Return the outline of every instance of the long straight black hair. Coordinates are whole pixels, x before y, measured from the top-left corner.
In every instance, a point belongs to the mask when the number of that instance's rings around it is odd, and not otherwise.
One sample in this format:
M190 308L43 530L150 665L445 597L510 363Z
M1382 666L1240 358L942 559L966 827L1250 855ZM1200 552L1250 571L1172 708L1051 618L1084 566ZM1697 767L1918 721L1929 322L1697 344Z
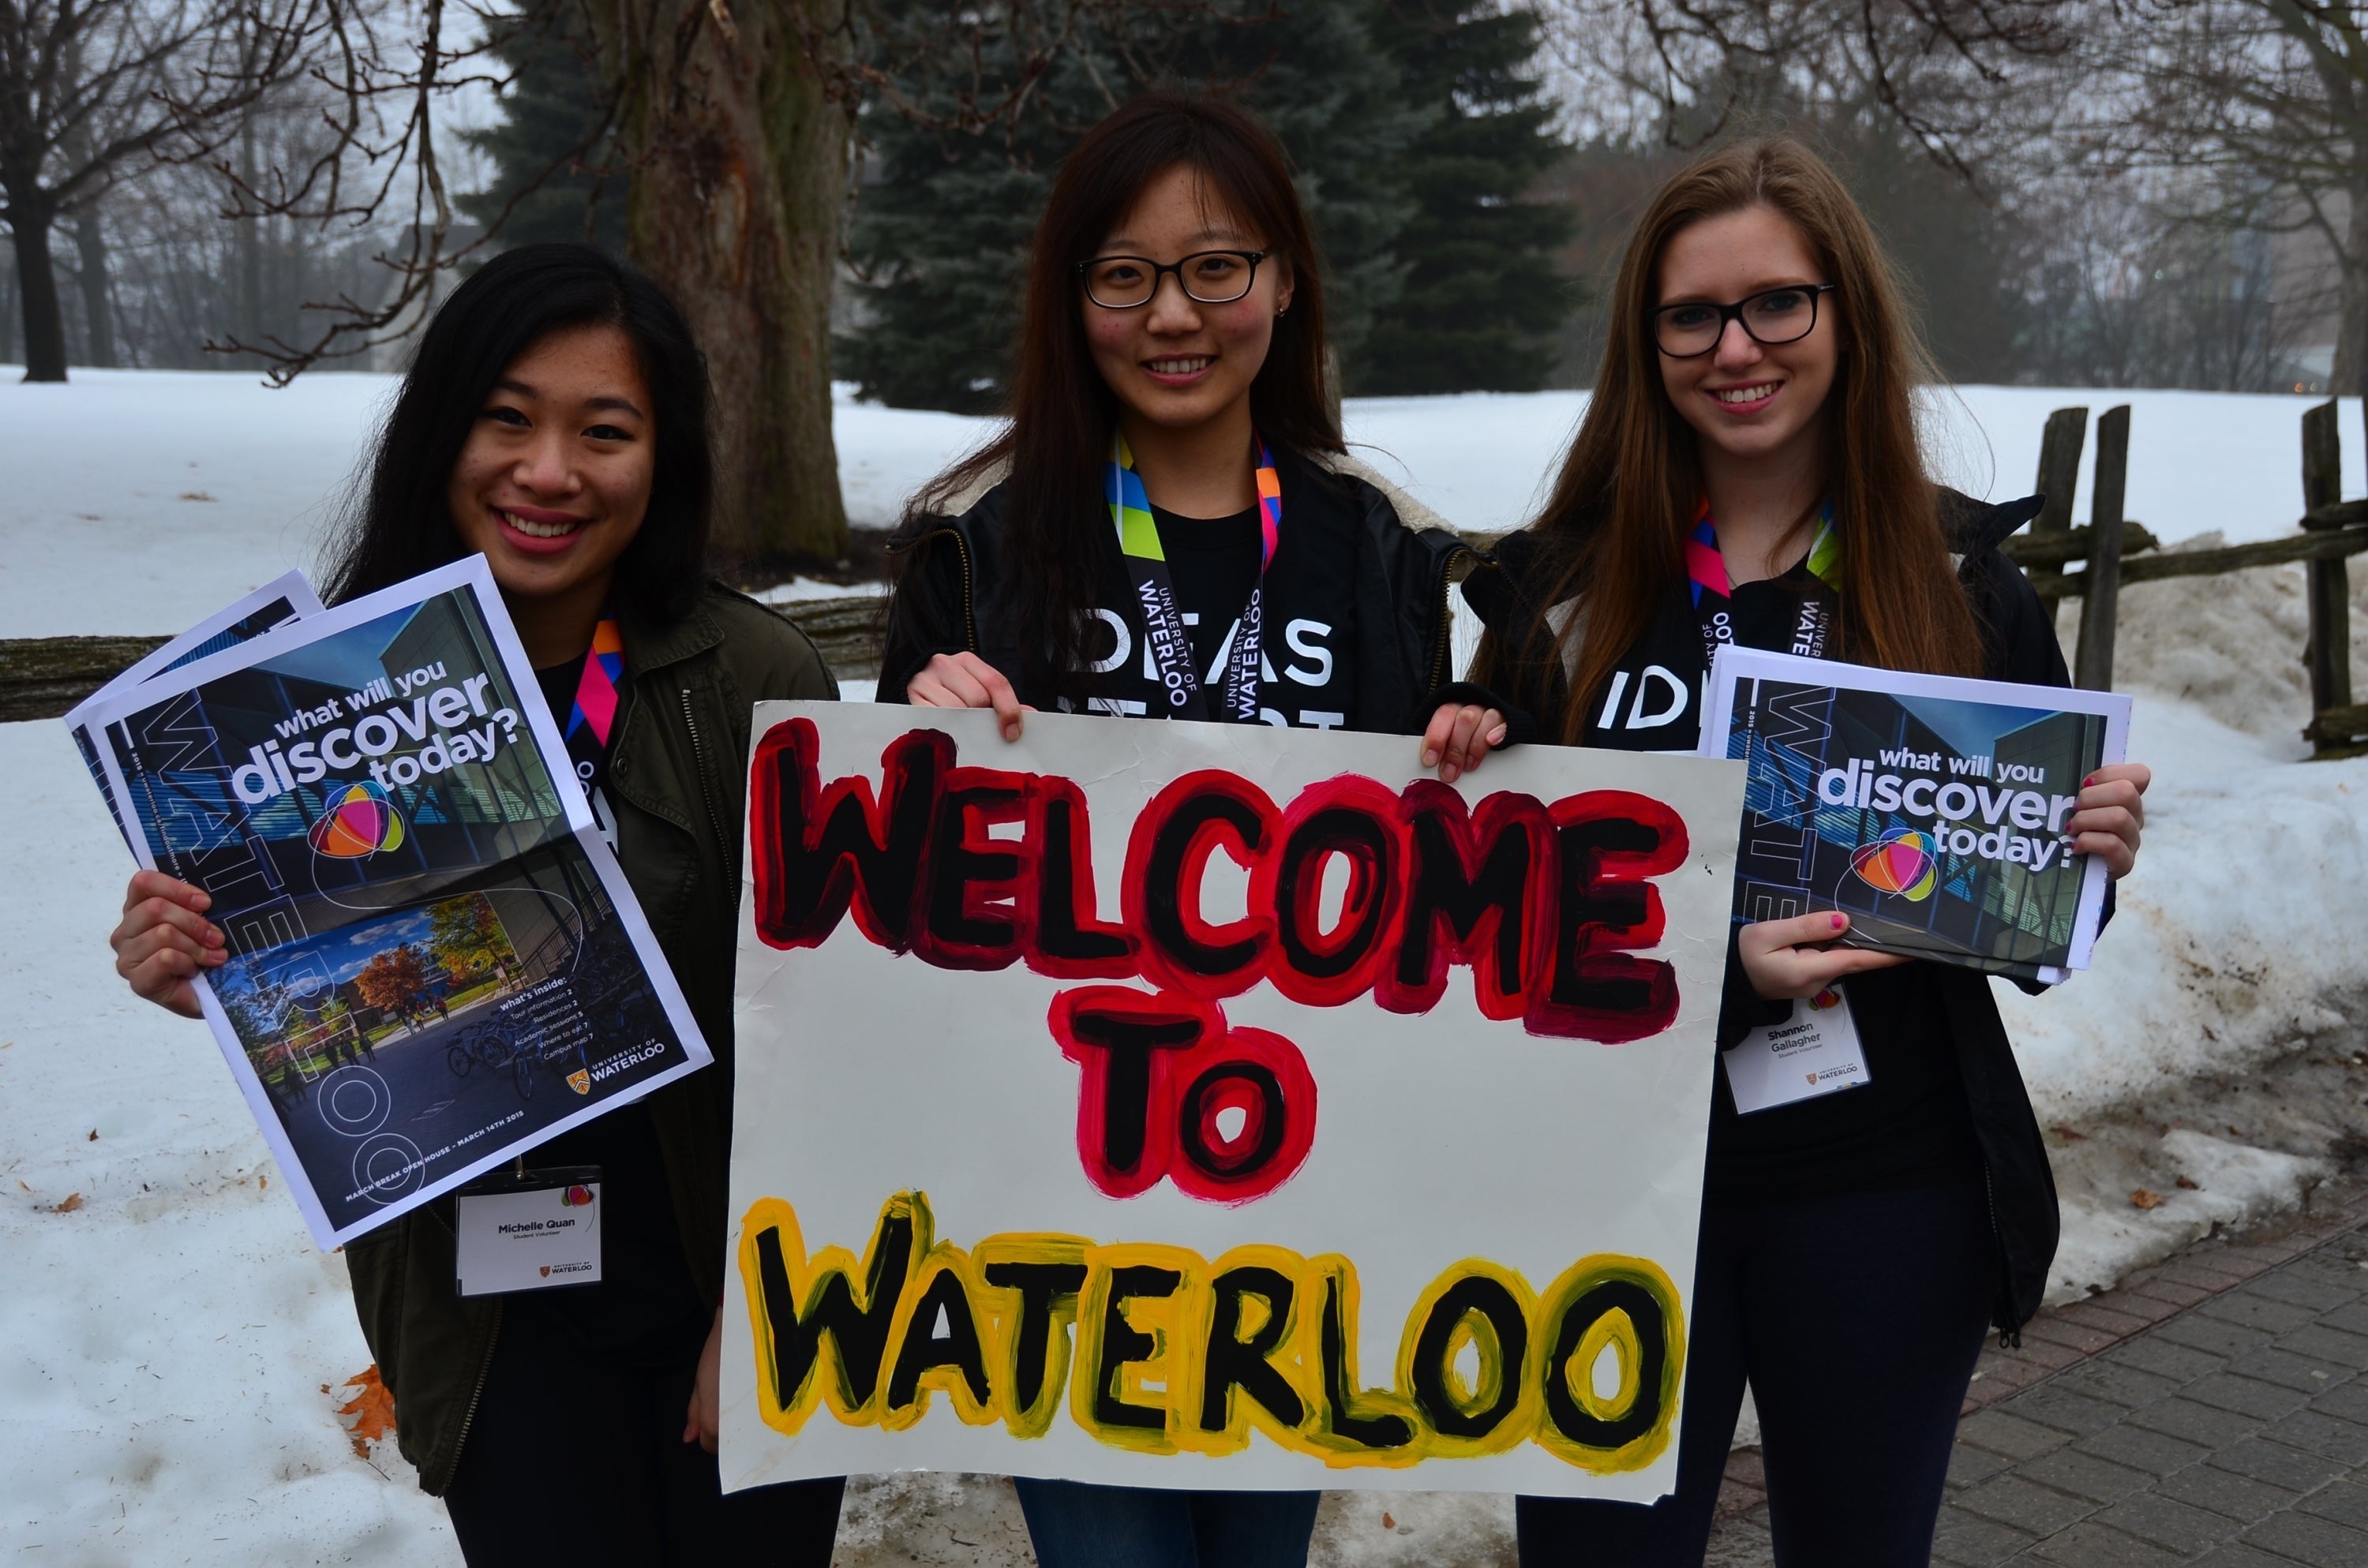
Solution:
M705 359L677 307L658 285L591 247L571 244L538 244L508 251L485 263L443 302L423 334L394 404L374 443L367 479L359 487L342 535L329 547L328 599L337 604L461 558L465 549L449 511L450 474L495 381L523 354L553 332L582 326L615 326L630 339L653 403L656 463L643 525L616 564L614 597L641 619L664 622L684 615L704 586L713 489L710 388Z
M1254 423L1270 446L1304 454L1344 449L1326 393L1322 263L1283 149L1269 130L1237 108L1179 92L1156 92L1135 98L1099 122L1065 157L1032 242L1008 424L992 442L936 480L915 498L898 532L907 543L978 479L1008 464L1005 528L1020 653L1029 679L1079 697L1081 638L1116 548L1104 496L1104 471L1117 418L1117 401L1093 362L1082 318L1085 306L1079 270L1157 176L1180 165L1201 176L1208 196L1257 233L1272 262L1287 263L1293 289L1290 311L1275 322L1270 347L1249 392Z

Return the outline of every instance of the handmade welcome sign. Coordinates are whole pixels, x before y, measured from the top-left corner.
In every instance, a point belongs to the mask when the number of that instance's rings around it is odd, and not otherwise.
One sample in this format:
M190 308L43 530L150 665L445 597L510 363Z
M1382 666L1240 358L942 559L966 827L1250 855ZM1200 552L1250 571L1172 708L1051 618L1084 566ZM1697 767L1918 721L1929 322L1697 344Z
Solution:
M1003 743L991 714L796 702L757 708L741 933L723 1456L727 1486L910 1468L1004 1472L1138 1485L1470 1489L1650 1499L1671 1489L1741 778L1736 763L1548 747L1505 752L1453 788L1417 771L1413 738L1030 714L1023 742Z

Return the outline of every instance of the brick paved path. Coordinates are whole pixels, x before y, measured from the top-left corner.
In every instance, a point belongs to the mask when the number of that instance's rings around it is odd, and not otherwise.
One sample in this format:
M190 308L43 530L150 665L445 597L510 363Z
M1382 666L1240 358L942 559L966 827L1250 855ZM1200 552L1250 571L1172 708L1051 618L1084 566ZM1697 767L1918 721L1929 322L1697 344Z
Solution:
M2204 1248L2134 1277L2117 1290L2043 1316L2026 1330L2022 1351L1987 1353L1962 1420L1934 1561L1970 1568L2009 1562L2113 1568L2192 1563L2213 1568L2267 1568L2301 1562L2325 1568L2368 1568L2368 1200L2357 1196L2273 1240ZM1756 1452L1744 1450L1732 1462L1709 1562L1732 1568L1771 1562Z

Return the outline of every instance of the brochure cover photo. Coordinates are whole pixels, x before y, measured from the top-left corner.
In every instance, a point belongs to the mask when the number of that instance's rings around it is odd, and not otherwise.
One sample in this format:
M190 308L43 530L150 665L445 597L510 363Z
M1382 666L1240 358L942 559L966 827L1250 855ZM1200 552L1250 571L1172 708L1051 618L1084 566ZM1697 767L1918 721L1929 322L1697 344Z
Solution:
M2129 699L2112 694L1893 672L1727 646L1714 659L1702 750L1748 763L1734 919L1740 925L1836 908L1851 915L1850 944L2050 983L2088 963L2107 881L2103 865L2073 854L2066 828L2084 777L2125 755Z
M709 1054L615 861L600 840L482 560L475 557L161 674L98 706L88 718L111 796L123 803L141 862L206 890L231 958L199 983L203 1009L316 1235L324 1247L374 1227L552 1135L708 1062Z

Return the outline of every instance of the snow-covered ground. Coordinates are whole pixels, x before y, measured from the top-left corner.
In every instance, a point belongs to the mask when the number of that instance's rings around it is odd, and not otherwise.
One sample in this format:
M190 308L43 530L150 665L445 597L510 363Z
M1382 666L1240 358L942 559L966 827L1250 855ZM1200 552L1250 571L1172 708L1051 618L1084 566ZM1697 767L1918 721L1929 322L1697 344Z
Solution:
M390 377L321 372L273 392L245 373L77 370L67 385L26 385L0 365L0 636L176 631L191 604L222 604L292 565L312 566L322 533L338 517L365 439L393 388ZM2215 529L2238 541L2290 531L2301 511L2299 416L2308 398L1969 387L1934 400L1933 446L1951 482L1973 494L2006 499L2031 489L2044 416L2053 407L2134 405L2128 513L2169 541ZM1461 528L1501 532L1529 517L1586 402L1580 392L1349 400L1346 431L1361 454ZM841 388L835 432L848 516L860 527L887 527L911 491L988 433L985 420L860 404ZM2368 486L2357 400L2344 413L2347 495ZM2089 477L2084 473L2075 516L2087 516Z
M452 1562L450 1529L386 1443L356 1456L337 1412L370 1358L354 1326L341 1258L315 1255L202 1028L173 1022L122 993L104 943L127 864L60 726L0 725L0 1540L75 1563ZM2368 761L2303 765L2300 569L2125 589L2118 673L2140 697L2132 747L2158 768L2146 853L2089 972L2043 999L2000 994L2066 1191L2066 1237L2055 1293L2074 1296L2209 1229L2295 1201L2362 1096L2359 1085L2283 1117L2200 1111L2305 1059L2340 1078L2361 1048L2368 975L2355 935L2368 865ZM275 394L237 375L80 372L66 388L19 386L0 370L0 636L169 631L291 564L307 564L391 384L380 377L316 376ZM2236 540L2285 532L2300 510L2298 399L1974 388L1943 405L1942 449L1961 487L1998 497L2026 489L2045 412L2069 403L2135 404L2130 512L2168 540L2215 531ZM1579 410L1575 395L1353 401L1349 433L1408 488L1463 527L1501 529L1521 520ZM929 1543L1008 1538L1015 1517L1003 1489L873 1483L852 1494L838 1562L1018 1562ZM1508 1560L1502 1501L1359 1497L1327 1505L1317 1555L1326 1563ZM886 522L907 490L983 434L981 422L840 403L837 440L855 519ZM2347 495L2362 490L2360 407L2346 406ZM2126 1197L2141 1184L2166 1200L2142 1212Z

